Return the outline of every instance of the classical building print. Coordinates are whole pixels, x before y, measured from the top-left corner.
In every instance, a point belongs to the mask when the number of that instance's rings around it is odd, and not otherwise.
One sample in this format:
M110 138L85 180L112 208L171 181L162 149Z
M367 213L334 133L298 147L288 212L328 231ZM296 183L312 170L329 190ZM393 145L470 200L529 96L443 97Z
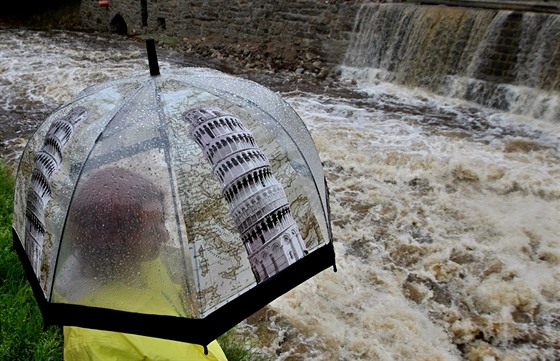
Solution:
M288 199L282 186L272 174L269 160L256 143L252 133L238 118L228 115L217 109L194 109L183 113L184 120L191 125L191 135L202 149L208 162L212 165L214 175L219 181L222 187L224 196L229 205L229 211L240 233L248 255L248 259L257 282L267 279L303 257L307 252L298 228L290 212Z
M35 166L33 170L27 197L26 212L26 223L25 248L32 266L38 275L43 250L45 230L44 212L47 204L51 197L50 177L60 168L63 151L74 131L74 127L86 117L87 113L86 109L81 107L77 107L70 110L67 115L54 121L46 134L43 146L40 151L35 153Z

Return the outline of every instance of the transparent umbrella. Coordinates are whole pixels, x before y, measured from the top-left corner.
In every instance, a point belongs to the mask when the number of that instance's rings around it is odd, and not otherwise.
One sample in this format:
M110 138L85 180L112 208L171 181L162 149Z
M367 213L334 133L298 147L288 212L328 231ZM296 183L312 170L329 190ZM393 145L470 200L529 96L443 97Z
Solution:
M30 139L20 161L15 188L13 231L15 247L25 268L46 324L68 325L130 333L205 345L276 298L330 266L336 267L330 227L328 193L321 162L309 133L301 119L277 94L253 82L203 68L185 68L159 74L153 42L147 42L151 74L120 79L90 87L49 116Z

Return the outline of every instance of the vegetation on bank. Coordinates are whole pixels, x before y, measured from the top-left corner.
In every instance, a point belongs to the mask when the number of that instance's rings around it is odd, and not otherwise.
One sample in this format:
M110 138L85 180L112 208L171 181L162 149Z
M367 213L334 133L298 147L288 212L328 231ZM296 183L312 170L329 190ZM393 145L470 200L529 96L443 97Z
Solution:
M12 247L12 233L11 229L13 201L13 180L5 166L0 163L0 360L62 360L62 336L59 328L51 327L43 333L43 325L41 316L23 269L15 252Z

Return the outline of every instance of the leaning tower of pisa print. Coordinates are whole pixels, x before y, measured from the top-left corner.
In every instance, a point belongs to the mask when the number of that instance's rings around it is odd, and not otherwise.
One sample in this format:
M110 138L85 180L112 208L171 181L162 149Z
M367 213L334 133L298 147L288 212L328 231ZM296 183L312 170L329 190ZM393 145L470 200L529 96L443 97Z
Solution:
M43 253L45 230L45 208L52 195L50 180L54 173L58 171L63 160L63 150L73 134L75 126L79 123L84 120L87 114L87 110L82 107L77 107L70 110L67 115L57 119L52 123L46 134L42 148L35 155L35 160L34 167L27 195L26 214L27 224L26 222L25 248L34 271L38 274Z
M258 283L272 276L306 255L307 251L297 225L290 212L288 199L282 186L274 176L268 159L256 143L252 133L237 117L229 115L217 109L192 109L183 114L184 119L191 127L191 135L202 149L213 170L214 177L218 179L229 207L229 212L237 227L247 252L250 265Z

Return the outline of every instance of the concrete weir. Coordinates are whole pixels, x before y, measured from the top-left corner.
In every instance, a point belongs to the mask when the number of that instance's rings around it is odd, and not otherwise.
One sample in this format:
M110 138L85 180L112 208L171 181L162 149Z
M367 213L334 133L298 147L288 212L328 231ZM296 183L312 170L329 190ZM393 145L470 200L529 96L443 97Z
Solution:
M282 52L288 57L294 52L309 52L320 57L329 64L339 64L344 56L354 28L356 16L363 5L383 4L383 6L397 6L404 4L423 6L443 6L466 7L498 11L539 12L554 14L560 14L560 0L538 1L517 1L513 0L495 1L465 0L384 0L377 1L349 0L314 1L310 0L277 1L263 0L250 1L246 0L233 1L223 0L192 1L182 0L160 0L156 2L145 0L110 0L107 6L101 6L99 1L83 0L81 4L81 24L87 29L102 31L109 31L131 35L147 33L159 33L195 42L203 41L213 45L265 45L266 50Z
M160 0L156 1L140 0L110 0L108 6L100 6L98 1L83 0L81 4L81 19L83 28L100 31L112 31L131 35L153 33L163 34L181 39L191 43L204 43L210 46L257 47L264 52L281 54L285 59L296 58L298 54L307 53L317 56L332 64L337 64L343 56L351 34L355 17L363 1L323 1L301 0L284 1L212 0Z
M353 33L343 62L344 66L354 69L357 78L374 79L414 87L424 88L436 93L475 102L482 105L528 116L556 121L560 118L560 15L550 13L491 9L475 7L430 6L410 4L364 4L357 15Z
M315 71L319 79L320 71L312 66L320 63L332 68L342 65L362 69L373 69L382 75L380 79L471 100L487 106L511 111L528 107L527 103L519 102L520 98L540 98L541 105L531 111L534 116L557 117L560 85L560 0L538 1L421 0L387 1L332 0L328 1L295 0L291 1L164 0L156 2L144 0L110 0L108 6L100 6L98 1L84 0L81 6L82 24L87 29L125 33L130 35L146 33L166 35L180 39L187 44L230 50L239 53L250 47L271 62L282 64L282 68ZM538 92L528 94L525 88L534 89Z

